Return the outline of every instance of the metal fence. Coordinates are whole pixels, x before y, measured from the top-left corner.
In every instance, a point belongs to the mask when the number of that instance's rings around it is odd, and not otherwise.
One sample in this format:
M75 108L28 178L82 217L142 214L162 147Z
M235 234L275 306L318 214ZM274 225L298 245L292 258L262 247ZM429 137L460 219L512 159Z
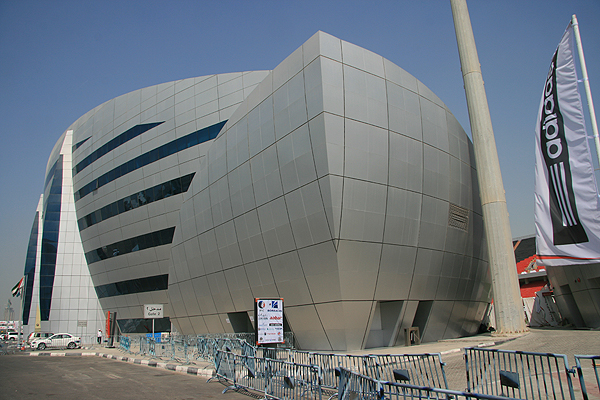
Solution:
M458 400L465 399L500 400L506 400L506 398L491 395L467 392L463 392L446 389L414 385L399 382L380 380L375 379L350 370L345 368L339 368L340 378L339 390L337 394L338 400L352 400L363 399L368 400L391 399L400 399L404 400L411 399L440 399L448 400L453 399Z
M320 372L320 367L286 362L279 360L241 355L226 351L218 350L215 359L216 376L208 380L217 379L229 385L223 392L230 390L243 391L252 391L264 394L264 398L320 400L322 398Z
M559 354L543 353L474 348L465 348L465 359L467 379L467 391L499 396L532 400L561 399L568 399L575 400L572 381L575 370L569 368L566 355Z
M216 378L227 382L229 390L251 390L264 393L265 397L293 399L300 398L320 399L323 393L338 393L339 398L362 398L366 399L420 397L438 399L461 398L498 399L515 398L531 400L575 400L572 378L577 370L584 400L591 399L584 378L588 376L588 386L594 390L592 398L599 398L595 393L600 385L598 362L600 356L575 355L576 368L569 368L567 355L477 348L466 348L464 354L467 385L467 392L449 391L444 366L440 354L362 355L329 354L281 348L256 347L243 338L228 334L204 336L171 336L157 341L147 337L121 337L118 344L123 351L186 363L190 363L200 359L212 363L216 371ZM341 371L348 371L351 375L343 375ZM596 377L596 387L592 384Z
M595 388L600 395L600 377L599 379L600 356L584 355L574 355L577 373L579 378L582 394L584 400L589 400L589 396L586 385L584 377L584 370L588 369L593 370L596 381L596 385ZM591 371L587 374L591 376ZM582 361L585 363L582 366ZM589 367L586 365L590 365Z

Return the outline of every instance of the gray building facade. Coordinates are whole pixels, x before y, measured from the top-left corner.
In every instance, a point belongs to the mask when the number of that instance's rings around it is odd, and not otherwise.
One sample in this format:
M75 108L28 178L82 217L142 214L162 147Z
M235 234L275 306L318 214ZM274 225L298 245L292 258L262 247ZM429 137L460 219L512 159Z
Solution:
M171 324L182 334L252 331L254 298L273 297L285 299L285 327L294 333L300 348L339 351L403 344L405 328L418 327L424 341L475 334L492 296L472 142L440 99L414 77L381 56L319 31L273 70L214 75L171 82L135 91L104 103L81 117L68 130L72 144L72 190L78 237L101 310L115 312L122 332L146 332L151 322L143 318L143 304L165 304L166 317L157 323L158 330L168 330Z

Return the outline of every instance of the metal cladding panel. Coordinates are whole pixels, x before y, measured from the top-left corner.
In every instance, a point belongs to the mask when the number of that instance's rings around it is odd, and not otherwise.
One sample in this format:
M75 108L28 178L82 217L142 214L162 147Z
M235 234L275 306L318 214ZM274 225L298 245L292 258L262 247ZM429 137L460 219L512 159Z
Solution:
M375 315L383 302L411 302L414 313L401 312L394 326L410 327L416 321L423 326L425 338L443 338L454 301L478 305L489 300L489 274L481 273L487 266L475 170L470 155L470 140L439 98L410 74L370 51L319 32L276 67L237 108L209 149L201 170L186 197L179 223L196 219L197 233L184 228L171 247L173 266L191 268L189 276L204 280L202 287L195 288L201 314L191 315L180 302L173 311L176 316L187 317L201 325L185 333L216 329L231 330L224 317L228 312L253 312L247 297L273 296L285 298L287 321L301 346L308 349L347 350L360 348L394 332L378 332ZM480 315L466 306L457 311L449 336L472 332L478 321L465 322L465 315ZM197 236L202 266L177 261L189 256L184 244ZM460 293L441 282L443 276L451 277L461 289ZM177 287L180 274L174 267L168 284ZM472 276L461 277L464 264Z

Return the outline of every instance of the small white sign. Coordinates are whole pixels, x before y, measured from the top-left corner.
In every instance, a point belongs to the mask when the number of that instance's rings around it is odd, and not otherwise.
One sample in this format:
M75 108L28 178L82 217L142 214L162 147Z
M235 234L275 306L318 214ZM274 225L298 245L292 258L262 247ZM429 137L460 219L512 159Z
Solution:
M148 318L153 319L163 318L163 304L145 304L144 307L144 318Z

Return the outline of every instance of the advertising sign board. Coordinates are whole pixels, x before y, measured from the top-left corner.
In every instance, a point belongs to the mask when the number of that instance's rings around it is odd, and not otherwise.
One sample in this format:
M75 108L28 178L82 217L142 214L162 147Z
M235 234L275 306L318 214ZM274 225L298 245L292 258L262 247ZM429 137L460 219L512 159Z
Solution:
M255 325L256 343L257 345L283 343L284 341L284 335L283 318L284 314L282 298L274 299L263 299L255 298Z

